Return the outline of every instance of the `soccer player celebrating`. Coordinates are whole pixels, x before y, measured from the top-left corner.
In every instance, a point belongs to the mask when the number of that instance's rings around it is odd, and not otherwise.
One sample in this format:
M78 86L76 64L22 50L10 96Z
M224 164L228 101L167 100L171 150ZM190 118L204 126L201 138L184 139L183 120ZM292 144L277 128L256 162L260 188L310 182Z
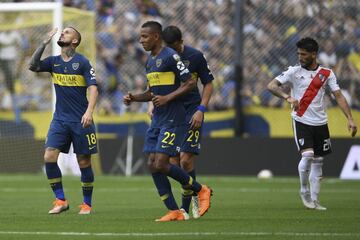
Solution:
M268 89L275 95L285 100L292 105L293 110L291 114L293 119L293 126L296 144L301 154L301 159L298 166L300 181L300 196L303 203L306 208L320 210L326 210L326 208L320 205L318 197L320 190L320 182L322 175L323 156L327 154L331 153L331 145L324 102L325 87L329 87L336 100L346 117L348 122L348 128L352 137L356 136L357 127L352 117L351 111L337 83L336 77L332 70L321 66L317 62L318 43L312 38L306 37L297 42L297 52L300 64L299 66L288 67L288 70L279 75L268 84ZM282 90L281 85L287 82L291 84L293 96L289 95Z
M146 63L146 70L148 82L148 88L144 93L133 95L130 93L124 96L124 104L128 105L132 102L143 102L152 101L155 107L153 113L151 124L146 133L144 151L149 154L148 161L149 168L152 174L153 180L160 196L169 211L166 215L156 220L161 222L172 221L185 220L185 216L178 206L175 200L172 192L170 183L167 177L168 175L180 183L188 191L193 191L198 194L200 209L199 215L204 215L210 207L211 189L204 185L200 184L185 171L176 165L169 164L169 158L176 155L176 150L183 138L186 124L185 119L185 109L182 101L179 97L185 94L195 87L196 81L191 76L189 71L181 60L179 56L173 49L163 46L162 31L162 27L160 23L153 21L148 21L142 25L140 35L140 42L145 50L151 53Z
M185 65L196 80L200 79L203 86L202 96L201 97L197 86L184 96L182 97L186 113L186 122L187 126L185 138L184 138L180 148L180 159L178 155L169 161L181 166L193 179L196 179L194 164L195 158L199 154L201 146L200 145L202 126L204 118L204 113L208 104L213 91L213 86L212 82L214 78L209 68L203 53L198 50L183 44L182 33L178 27L174 26L168 26L163 31L163 39L166 44L177 52ZM192 202L192 212L194 218L198 218L199 214L198 197L190 190L183 189L182 194L182 204L181 209L188 216L190 206L190 202Z
M60 168L58 167L57 160L60 152L68 153L71 143L72 143L80 167L83 196L83 202L80 206L80 210L79 214L90 214L93 188L94 177L91 165L91 154L97 153L97 141L95 133L95 128L92 115L95 107L98 94L95 72L88 60L83 55L76 53L76 49L79 45L81 41L81 35L74 27L68 27L63 30L57 43L61 48L61 54L57 56L50 56L42 60L40 60L42 54L46 46L50 43L52 38L56 34L57 29L51 31L41 45L37 48L32 57L29 69L35 72L49 72L51 73L56 93L56 107L47 137L45 145L45 152L44 156L46 172L51 187L56 197L53 208L49 212L49 214L58 214L69 209L69 204L65 197L63 189ZM90 92L87 100L87 89Z

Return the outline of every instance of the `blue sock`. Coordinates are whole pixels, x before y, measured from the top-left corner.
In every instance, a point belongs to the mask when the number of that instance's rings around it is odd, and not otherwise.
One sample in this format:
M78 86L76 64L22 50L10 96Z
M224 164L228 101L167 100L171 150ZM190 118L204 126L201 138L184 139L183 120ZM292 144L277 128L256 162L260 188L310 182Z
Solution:
M166 175L162 173L158 172L154 173L152 173L152 177L159 194L161 199L169 210L175 210L179 209L177 204L175 200L172 192L170 183Z
M183 186L182 191L182 204L181 208L183 208L188 214L190 207L190 205L192 198L193 195L197 195L192 190L186 189L186 186ZM195 170L193 170L187 173L195 180L196 179Z
M200 191L202 186L200 184L181 168L175 165L171 164L170 165L170 169L168 175L177 181L184 187L187 189L191 189L196 193Z
M195 180L196 180L196 176L195 169L194 169L189 172L187 173Z
M65 200L65 198L62 183L62 177L60 169L58 166L58 165L55 161L55 163L46 162L48 163L45 163L45 167L47 176L48 179L51 187L54 193L56 198L61 200Z
M91 165L88 167L84 168L80 168L81 173L81 177L83 196L83 200L87 205L91 206L92 202L93 184L94 180L94 176Z

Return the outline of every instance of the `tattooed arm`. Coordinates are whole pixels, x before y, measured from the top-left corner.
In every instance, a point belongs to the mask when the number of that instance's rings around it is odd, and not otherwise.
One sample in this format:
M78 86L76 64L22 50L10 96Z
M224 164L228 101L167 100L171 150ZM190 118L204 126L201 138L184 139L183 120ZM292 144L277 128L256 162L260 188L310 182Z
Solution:
M57 28L56 28L49 32L47 37L36 50L32 56L30 61L29 70L36 72L40 70L40 64L41 60L40 60L43 53L47 44L49 44L52 38L56 33L57 32Z

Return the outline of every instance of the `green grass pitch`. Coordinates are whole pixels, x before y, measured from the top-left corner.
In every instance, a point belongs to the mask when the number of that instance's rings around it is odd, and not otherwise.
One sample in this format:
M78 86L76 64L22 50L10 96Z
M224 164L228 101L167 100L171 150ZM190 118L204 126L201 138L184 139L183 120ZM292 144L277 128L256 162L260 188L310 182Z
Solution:
M298 193L298 178L275 178L267 180L260 180L250 177L239 177L199 176L200 181L212 187L214 191L212 205L208 213L200 219L181 222L158 223L153 220L167 212L156 192L150 176L132 177L102 176L96 177L93 204L93 213L89 215L78 215L78 206L82 199L79 178L66 176L63 178L66 196L70 202L70 210L59 215L51 215L47 214L53 200L53 195L44 175L0 175L0 239L52 239L157 239L273 239L352 239L360 239L360 181L341 181L337 179L325 179L322 184L321 203L329 209L325 211L306 210L302 205ZM174 191L180 203L180 193L178 184L172 182Z

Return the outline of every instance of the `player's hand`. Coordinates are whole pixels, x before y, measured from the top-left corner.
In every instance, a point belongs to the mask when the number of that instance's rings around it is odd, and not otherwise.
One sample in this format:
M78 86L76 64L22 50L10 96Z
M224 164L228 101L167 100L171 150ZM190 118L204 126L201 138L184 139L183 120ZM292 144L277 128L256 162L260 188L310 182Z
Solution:
M123 97L123 103L127 106L129 106L133 100L133 97L131 93L129 93Z
M354 119L349 119L348 122L348 129L350 132L352 137L354 137L356 135L357 131L357 127L353 120Z
M291 104L294 111L297 111L299 107L299 103L298 100L290 96L290 97L286 99L287 102Z
M154 106L159 107L165 105L167 103L168 103L169 100L167 96L155 95L154 95L152 99L152 101L154 105Z
M198 110L198 111L195 112L190 121L190 127L192 130L196 130L200 128L202 124L204 116L204 113Z
M92 124L93 120L92 113L88 111L86 111L82 117L81 122L82 126L85 128L89 127Z
M57 33L58 29L59 28L54 28L53 30L48 33L46 38L45 38L43 42L45 45L49 44L53 36Z
M153 106L152 102L148 102L147 114L150 118L151 120L153 116L154 104Z

